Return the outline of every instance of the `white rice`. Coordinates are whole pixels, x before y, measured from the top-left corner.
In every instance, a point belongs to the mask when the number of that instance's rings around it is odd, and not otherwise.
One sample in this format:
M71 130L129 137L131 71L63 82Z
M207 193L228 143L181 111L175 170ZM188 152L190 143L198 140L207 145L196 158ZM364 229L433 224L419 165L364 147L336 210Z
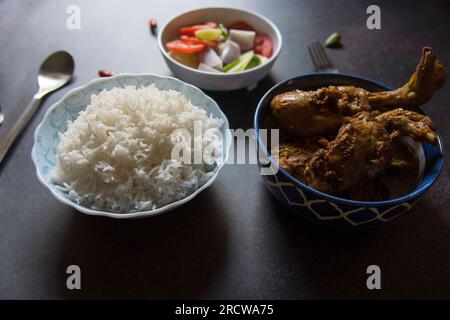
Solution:
M121 213L151 210L183 198L191 194L211 178L215 164L222 154L215 154L212 158L212 164L185 164L176 159L171 159L172 148L181 142L191 147L190 141L185 141L173 133L178 129L187 129L193 138L194 122L201 121L203 137L202 147L221 142L217 135L210 134L212 129L217 131L223 124L222 120L214 118L201 108L193 106L181 92L160 90L153 85L146 87L138 88L131 86L103 91L91 97L91 101L86 110L81 112L75 121L69 124L66 132L60 134L60 140L57 150L57 164L52 173L52 180L64 190L73 201L94 209Z

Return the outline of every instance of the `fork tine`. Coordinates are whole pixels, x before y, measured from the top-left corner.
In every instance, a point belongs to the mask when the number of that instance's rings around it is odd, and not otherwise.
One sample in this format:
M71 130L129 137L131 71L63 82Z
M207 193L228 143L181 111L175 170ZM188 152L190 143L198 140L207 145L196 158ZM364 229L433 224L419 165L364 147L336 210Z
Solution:
M320 44L316 41L312 44L314 53L315 53L316 59L319 63L319 69L323 69L325 67L326 63L326 61L322 53L320 48Z
M316 43L318 53L321 57L323 62L323 66L326 67L332 66L331 65L331 61L325 51L325 50L322 45L318 42L317 41L317 45Z
M307 47L310 57L313 63L314 67L316 70L317 71L319 69L318 64L318 62L317 62L314 54L312 50L312 45L310 44L308 44Z
M323 59L318 50L317 46L318 42L316 41L312 43L311 42L310 48L312 55L314 58L316 70L319 71L323 69L324 67L324 63Z
M308 45L315 69L317 70L315 71L320 71L322 68L323 70L323 62L319 54L318 55L317 45L317 41L314 41Z
M307 45L307 46L311 59L316 70L317 71L321 71L325 69L328 69L333 67L333 65L320 42L316 41L314 41Z

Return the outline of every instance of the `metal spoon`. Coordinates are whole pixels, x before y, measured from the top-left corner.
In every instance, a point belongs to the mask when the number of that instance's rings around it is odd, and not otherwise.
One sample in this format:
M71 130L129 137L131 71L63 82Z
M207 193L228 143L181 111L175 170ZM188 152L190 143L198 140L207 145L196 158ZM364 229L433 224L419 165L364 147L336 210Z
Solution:
M3 123L4 117L1 106L0 104L0 125Z
M70 81L72 77L74 69L74 61L71 55L64 51L58 51L47 57L40 67L38 75L38 80L39 88L38 92L34 95L32 100L11 129L0 143L0 164L17 137L28 122L39 106L43 98L48 94L62 87Z

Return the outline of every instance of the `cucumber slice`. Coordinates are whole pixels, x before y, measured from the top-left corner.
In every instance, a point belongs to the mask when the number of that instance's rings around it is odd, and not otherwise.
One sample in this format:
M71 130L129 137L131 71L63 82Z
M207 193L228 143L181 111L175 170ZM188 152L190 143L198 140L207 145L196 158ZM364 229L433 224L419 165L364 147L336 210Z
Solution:
M261 64L266 62L270 59L264 56L259 54L255 54L260 60Z
M254 55L248 64L245 68L244 70L247 70L253 68L262 64L263 64L268 61L268 58L264 56L258 54L254 54Z
M245 70L247 66L250 62L252 59L254 55L254 52L251 50L241 55L239 59L237 61L239 62L236 64L231 68L227 69L226 73L227 72L231 73L233 72L237 72ZM226 68L228 66L227 64Z
M237 59L233 61L226 65L225 66L223 69L224 72L227 72L239 63L239 59Z
M245 70L247 70L253 68L262 64L266 62L269 59L266 57L258 54L254 54L254 55L249 63L246 67Z

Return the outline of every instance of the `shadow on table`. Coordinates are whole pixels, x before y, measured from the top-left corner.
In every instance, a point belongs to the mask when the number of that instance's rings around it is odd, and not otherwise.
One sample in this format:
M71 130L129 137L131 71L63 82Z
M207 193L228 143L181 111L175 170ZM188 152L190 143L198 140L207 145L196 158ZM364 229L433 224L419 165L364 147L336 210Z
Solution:
M446 267L450 261L449 249L450 245L450 226L437 215L437 210L425 198L403 216L380 227L355 231L330 230L306 221L301 217L286 211L283 206L273 199L274 212L278 212L273 219L280 225L286 243L279 243L280 247L289 246L292 250L292 261L298 262L293 268L301 270L302 276L289 284L291 292L295 292L296 288L306 285L312 299L361 299L386 298L390 299L407 298L450 298L450 279L447 275ZM373 264L381 267L381 290L367 290L366 281L369 276L366 272L366 268Z
M87 216L74 212L65 240L60 246L59 270L66 270L68 265L75 264L80 266L82 274L82 290L69 291L63 285L59 289L65 298L89 299L93 298L104 299L144 299L201 298L220 271L227 249L227 226L220 209L213 202L214 195L207 190L183 207L183 211L177 210L151 218L132 220L116 220Z
M257 105L260 100L267 91L277 83L270 74L259 82L256 88L250 91L243 89L235 91L222 92L218 91L205 91L206 94L214 99L219 105L222 110L226 115L230 123L230 128L238 128L247 129L253 127L253 120Z

